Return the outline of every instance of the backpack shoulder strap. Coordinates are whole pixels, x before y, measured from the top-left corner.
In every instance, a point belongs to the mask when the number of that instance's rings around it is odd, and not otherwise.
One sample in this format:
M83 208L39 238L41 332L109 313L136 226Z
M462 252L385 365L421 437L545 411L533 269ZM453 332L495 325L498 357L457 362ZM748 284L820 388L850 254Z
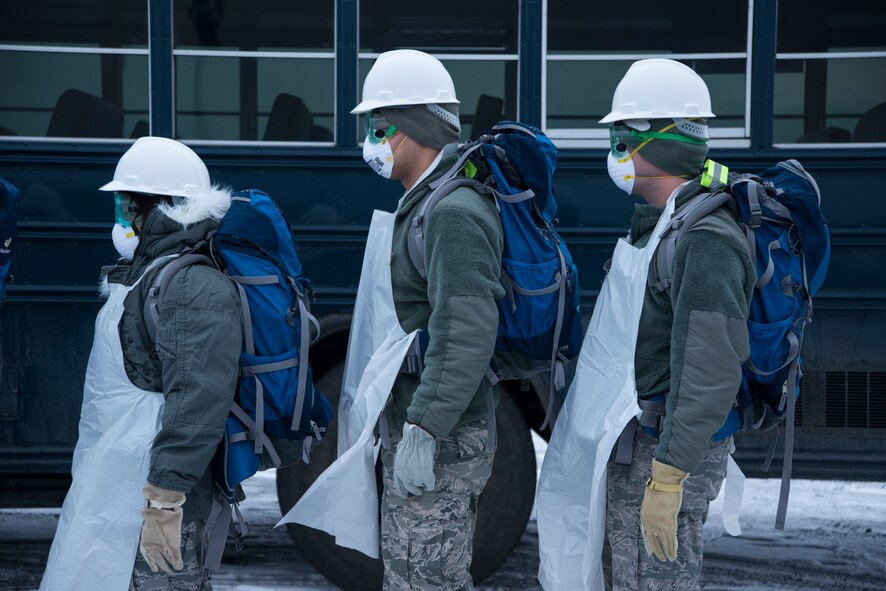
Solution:
M157 327L159 323L159 305L170 283L177 273L184 268L196 264L208 265L216 268L215 263L207 256L194 253L190 253L178 257L164 266L154 279L144 303L143 314L146 329L151 340L155 341Z
M414 266L422 279L426 279L427 275L425 256L425 222L439 202L445 197L461 187L470 187L481 193L480 187L486 187L480 181L460 176L455 176L448 179L434 188L425 198L418 212L412 220L407 243L409 256Z
M492 186L477 179L464 176L459 176L459 172L468 165L470 155L479 150L487 142L475 141L474 145L469 146L451 168L440 177L428 185L433 190L426 196L418 213L412 220L408 242L408 252L413 265L422 278L426 279L424 224L430 214L442 199L459 188L468 186L481 195L490 195L495 201L498 208L498 201L517 203L534 197L535 193L530 188L515 195L506 195L499 192ZM493 136L483 136L492 141Z
M678 241L702 219L733 199L732 195L723 188L714 192L701 194L693 198L680 212L673 216L670 222L661 235L662 240L656 254L656 266L658 281L654 286L655 290L659 293L666 291L672 284L672 269Z
M691 199L678 213L674 214L661 235L661 241L656 254L656 266L658 281L654 286L656 292L660 293L668 290L672 282L672 269L676 251L677 242L701 220L723 205L731 202L733 197L729 190L729 168L708 158L699 183L710 190Z

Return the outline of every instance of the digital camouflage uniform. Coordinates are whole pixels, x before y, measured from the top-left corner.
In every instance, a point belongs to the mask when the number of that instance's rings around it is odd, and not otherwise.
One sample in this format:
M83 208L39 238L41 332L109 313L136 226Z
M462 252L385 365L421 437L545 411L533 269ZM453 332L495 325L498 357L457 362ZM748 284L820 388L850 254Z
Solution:
M472 589L470 570L474 529L477 513L477 501L491 473L494 451L488 450L488 430L486 419L454 429L446 438L438 439L435 467L435 489L418 496L400 497L393 480L393 463L395 447L382 452L384 488L382 499L382 552L386 574L383 591L422 590L459 591Z
M710 501L716 497L726 473L727 457L733 448L731 437L716 442L713 438L723 425L741 384L741 366L749 354L747 319L756 274L743 231L724 207L705 217L678 242L674 257L673 282L669 289L659 293L653 287L657 282L657 252L650 264L635 353L635 372L638 397L645 400L665 397L666 413L659 439L638 428L636 432L631 466L616 465L611 457L608 467L606 536L603 559L608 590L697 590L702 565L703 539L701 530ZM683 498L678 520L678 560L663 563L647 554L640 528L640 511L653 458L690 474L683 485ZM633 245L645 246L663 210L647 203L636 205L630 235ZM674 200L677 212L694 197L705 191L696 178L680 187Z
M437 439L436 489L416 497L399 498L392 480L394 450L384 451L384 492L382 504L382 540L386 590L456 591L473 589L469 572L477 500L491 473L494 451L487 449L489 398L498 399L485 375L494 350L498 324L497 300L505 295L500 279L503 238L500 219L492 200L466 188L457 189L440 202L426 219L425 238L426 281L418 274L407 252L412 220L430 190L429 184L450 169L457 157L442 157L438 166L403 197L397 211L392 241L391 269L392 293L399 323L406 333L420 328L429 334L422 375L400 374L394 384L386 414L389 431L398 438L407 419L432 434Z
M606 533L603 552L603 570L607 591L656 591L660 590L691 591L698 589L698 581L702 566L703 528L710 502L718 496L725 474L728 455L734 450L732 437L712 442L708 453L700 465L683 483L682 505L678 517L678 544L677 561L662 562L646 553L641 532L639 508L643 500L646 482L651 476L651 462L659 442L638 426L634 440L632 465L628 466L619 465L610 460L607 472L607 498Z
M140 553L137 554L130 585L130 591L212 591L212 586L208 579L208 572L203 567L203 556L201 540L205 523L193 521L182 524L182 531L181 552L183 564L183 569L172 574L168 574L161 571L153 572Z

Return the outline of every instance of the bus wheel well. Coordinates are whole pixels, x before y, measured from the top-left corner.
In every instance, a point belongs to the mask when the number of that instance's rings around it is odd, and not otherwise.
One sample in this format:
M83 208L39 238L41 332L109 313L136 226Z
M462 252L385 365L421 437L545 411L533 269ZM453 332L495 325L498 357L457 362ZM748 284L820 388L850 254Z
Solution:
M338 362L344 360L346 356L351 320L351 314L330 314L318 319L321 329L320 337L310 348L310 361L313 375L317 378L321 376Z

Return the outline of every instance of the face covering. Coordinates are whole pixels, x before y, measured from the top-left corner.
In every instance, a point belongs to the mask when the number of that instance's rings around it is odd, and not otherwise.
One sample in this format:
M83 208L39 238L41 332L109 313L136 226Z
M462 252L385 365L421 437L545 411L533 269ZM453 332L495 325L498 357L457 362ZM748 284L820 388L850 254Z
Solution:
M112 230L112 237L113 243L120 256L131 261L134 256L134 252L138 244L139 240L133 227L116 223Z
M626 154L621 158L616 158L610 150L607 157L607 164L608 172L612 180L618 188L630 195L632 193L635 177L635 167L631 155Z
M373 171L384 178L390 179L393 171L393 162L394 156L390 144L390 140L386 136L381 142L368 135L363 144L363 158Z

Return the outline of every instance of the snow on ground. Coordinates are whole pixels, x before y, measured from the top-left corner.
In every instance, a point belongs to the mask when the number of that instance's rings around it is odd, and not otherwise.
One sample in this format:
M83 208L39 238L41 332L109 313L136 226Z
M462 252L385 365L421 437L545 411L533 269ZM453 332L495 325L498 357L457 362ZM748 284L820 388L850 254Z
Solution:
M748 479L745 486L740 538L725 535L720 517L720 501L713 503L707 525L703 590L713 591L886 591L886 482L857 482L794 480L792 484L785 532L773 529L780 480ZM275 473L271 471L257 475L246 483L247 500L241 508L251 530L245 550L237 554L229 544L221 572L213 578L214 591L333 591L337 590L309 565L292 543L284 528L273 528L281 514L276 500ZM0 509L0 590L33 590L38 586L58 517L59 509ZM521 541L502 567L479 587L477 591L538 591L537 531L533 517ZM535 438L539 467L545 450L543 439Z

